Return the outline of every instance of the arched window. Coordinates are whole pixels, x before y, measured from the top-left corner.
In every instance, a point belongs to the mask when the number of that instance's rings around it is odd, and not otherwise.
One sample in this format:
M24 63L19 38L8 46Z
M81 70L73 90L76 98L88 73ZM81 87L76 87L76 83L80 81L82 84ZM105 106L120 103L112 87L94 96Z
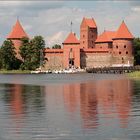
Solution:
M126 48L126 45L124 45L124 48Z
M126 51L126 54L128 54L128 51Z
M118 45L116 47L118 50Z
M118 53L121 54L121 52Z

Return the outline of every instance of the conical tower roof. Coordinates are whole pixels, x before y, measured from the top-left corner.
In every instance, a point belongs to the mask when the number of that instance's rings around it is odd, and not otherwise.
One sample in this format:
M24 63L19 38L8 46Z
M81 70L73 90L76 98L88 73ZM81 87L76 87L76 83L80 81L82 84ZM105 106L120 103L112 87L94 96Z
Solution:
M19 39L23 37L28 37L28 36L24 30L18 19L17 20L15 25L14 25L12 30L7 37L7 39Z
M123 21L118 30L114 39L133 39L134 37L133 36L126 25L124 21Z
M69 44L70 43L75 44L79 44L80 43L75 34L76 33L71 33L73 32L69 33L68 37L67 37L63 43L64 44Z
M97 28L97 26L95 20L92 18L84 18L85 21L87 26L91 27L92 28Z

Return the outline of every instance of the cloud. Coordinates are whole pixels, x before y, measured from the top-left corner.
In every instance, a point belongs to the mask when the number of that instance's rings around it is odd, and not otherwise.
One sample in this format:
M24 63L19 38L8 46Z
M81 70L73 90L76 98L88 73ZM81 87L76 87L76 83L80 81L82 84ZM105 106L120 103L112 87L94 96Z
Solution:
M61 46L60 42L62 42L63 36L64 35L63 31L59 31L59 32L54 34L54 35L51 36L46 38L47 42L46 43L47 46L52 47L52 45L56 44L60 44Z
M140 1L138 0L132 0L134 1L129 1L127 2L131 5L129 6L135 6L133 7L137 6L140 6Z
M137 35L139 34L139 16L140 12L139 11L139 7L135 8L137 7L133 4L131 7L130 2L108 2L102 2L90 1L86 2L70 1L64 2L66 1L19 1L8 1L4 3L0 0L0 19L1 17L0 26L0 33L1 37L0 40L4 39L10 31L12 27L16 21L16 17L18 16L24 28L31 38L36 35L42 35L46 41L46 45L51 46L56 43L61 44L70 32L70 26L71 20L73 23L73 32L77 32L76 33L79 38L80 30L80 25L83 17L93 17L97 23L99 35L104 29L109 30L117 30L121 22L125 19L126 22L131 31ZM137 27L138 29L134 28Z
M10 1L0 1L0 7L3 8L7 7L11 8L15 7L21 9L21 8L24 9L25 7L30 8L28 7L33 8L38 8L42 9L43 8L54 8L59 6L63 4L63 2L61 1L22 1L18 0L12 1L14 0Z
M24 16L36 16L38 12L43 10L46 9L53 9L64 6L62 1L23 1L17 0L19 1L0 1L0 15L3 16L1 15L10 16L19 16L19 15L23 17Z

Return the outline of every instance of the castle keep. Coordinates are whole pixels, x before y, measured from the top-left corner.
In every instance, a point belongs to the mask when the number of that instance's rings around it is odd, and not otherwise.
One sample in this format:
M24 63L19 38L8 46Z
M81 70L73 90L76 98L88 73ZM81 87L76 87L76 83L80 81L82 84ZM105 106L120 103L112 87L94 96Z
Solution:
M126 25L124 20L116 31L109 31L105 30L102 34L98 35L98 29L95 20L92 18L83 18L82 22L80 26L80 39L77 39L76 34L72 32L71 31L61 45L63 45L62 49L49 49L45 48L44 50L45 60L46 61L45 66L46 69L58 69L71 67L71 66L84 68L99 67L123 66L133 66L133 49L132 42L134 37L133 36ZM21 44L20 39L23 37L28 37L18 20L15 26L14 26L12 31L7 38L7 39L11 39L13 42L17 52L18 52L19 48Z

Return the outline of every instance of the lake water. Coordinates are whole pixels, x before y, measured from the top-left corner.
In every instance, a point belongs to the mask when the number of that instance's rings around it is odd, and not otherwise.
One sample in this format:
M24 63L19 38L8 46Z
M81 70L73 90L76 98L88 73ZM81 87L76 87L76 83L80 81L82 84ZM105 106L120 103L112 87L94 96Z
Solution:
M13 75L0 75L0 140L139 140L140 138L140 80L131 80L122 75L96 74L48 74L30 75L26 74L20 75L17 74Z

